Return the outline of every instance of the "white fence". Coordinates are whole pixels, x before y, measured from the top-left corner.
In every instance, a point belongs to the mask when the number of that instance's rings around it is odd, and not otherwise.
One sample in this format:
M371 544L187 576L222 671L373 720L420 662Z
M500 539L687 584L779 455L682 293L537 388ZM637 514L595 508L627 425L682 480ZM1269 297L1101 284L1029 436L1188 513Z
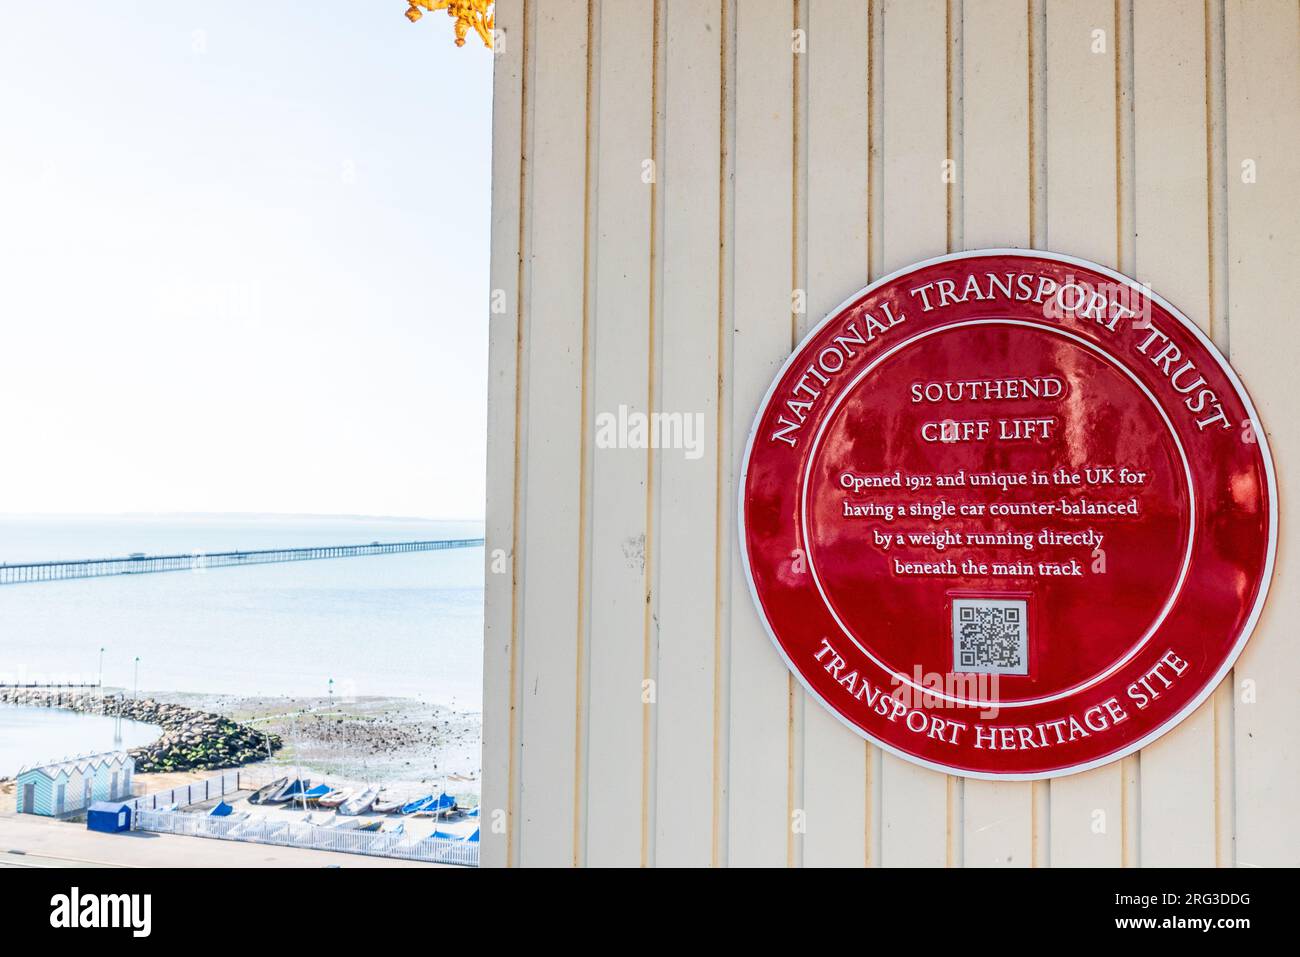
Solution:
M220 797L241 790L241 772L237 770L223 772L205 780L186 785L182 785L170 790L123 799L124 803L130 803L135 813L150 811L175 805L182 807Z
M258 818L235 820L200 814L137 808L133 825L140 830L321 850L471 866L479 866L479 842L414 837L382 832L366 832L317 826L299 821Z

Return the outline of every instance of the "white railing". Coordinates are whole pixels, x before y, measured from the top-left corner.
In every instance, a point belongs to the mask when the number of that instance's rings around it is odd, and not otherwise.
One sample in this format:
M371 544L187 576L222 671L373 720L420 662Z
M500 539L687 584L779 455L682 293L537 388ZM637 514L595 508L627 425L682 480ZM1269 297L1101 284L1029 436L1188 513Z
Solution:
M381 832L369 832L323 827L296 820L214 818L203 814L138 809L134 817L133 827L148 831L376 856L472 866L479 866L479 843L454 839L416 838L412 836Z
M241 784L241 773L237 770L230 770L191 784L182 785L167 791L158 792L122 799L124 803L131 803L133 812L150 811L174 805L182 807L206 801L239 791Z

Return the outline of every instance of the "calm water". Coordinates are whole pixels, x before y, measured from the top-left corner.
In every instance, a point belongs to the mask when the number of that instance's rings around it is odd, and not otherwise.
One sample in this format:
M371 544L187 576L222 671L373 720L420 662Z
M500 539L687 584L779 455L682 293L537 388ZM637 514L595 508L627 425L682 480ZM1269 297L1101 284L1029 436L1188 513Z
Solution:
M99 716L83 715L55 709L19 707L0 704L0 777L13 776L21 766L44 763L80 754L141 746L154 740L159 734L158 727L138 722L123 720L121 742L114 740L114 720Z
M140 657L140 690L266 695L324 695L332 678L335 694L413 696L468 711L480 711L483 604L483 548L0 586L0 681L97 680L99 647L104 647L104 685L132 688L134 657ZM0 518L0 562L123 556L132 552L171 553L482 536L482 523L368 519L126 517L122 518Z

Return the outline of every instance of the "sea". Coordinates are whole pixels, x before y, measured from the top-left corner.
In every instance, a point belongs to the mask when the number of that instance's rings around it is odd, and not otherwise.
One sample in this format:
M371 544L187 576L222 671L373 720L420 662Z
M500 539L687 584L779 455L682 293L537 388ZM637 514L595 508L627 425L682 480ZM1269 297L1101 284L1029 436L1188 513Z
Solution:
M86 715L58 709L0 705L0 778L13 777L23 766L48 763L82 754L132 748L145 745L157 738L160 732L159 727L140 722L123 720L118 728L114 719L96 715Z
M134 692L188 692L252 696L403 696L472 713L481 709L484 554L482 547L19 584L0 585L0 683L95 681L105 685ZM0 517L0 563L121 557L135 553L170 554L482 537L483 522L355 517L146 515L95 517Z

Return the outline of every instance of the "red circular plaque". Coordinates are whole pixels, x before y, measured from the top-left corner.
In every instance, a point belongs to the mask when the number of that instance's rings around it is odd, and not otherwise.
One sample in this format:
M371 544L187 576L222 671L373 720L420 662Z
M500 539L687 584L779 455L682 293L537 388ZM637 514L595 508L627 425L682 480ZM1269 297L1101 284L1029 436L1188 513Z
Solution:
M1016 779L1059 776L1110 762L1149 743L1192 711L1224 677L1249 636L1264 602L1276 548L1276 487L1263 429L1238 378L1203 333L1174 307L1135 282L1094 263L1039 251L989 250L943 256L902 270L860 291L818 325L787 361L761 405L746 450L739 514L742 556L759 615L787 664L810 692L855 731L902 757L939 770L968 776Z

